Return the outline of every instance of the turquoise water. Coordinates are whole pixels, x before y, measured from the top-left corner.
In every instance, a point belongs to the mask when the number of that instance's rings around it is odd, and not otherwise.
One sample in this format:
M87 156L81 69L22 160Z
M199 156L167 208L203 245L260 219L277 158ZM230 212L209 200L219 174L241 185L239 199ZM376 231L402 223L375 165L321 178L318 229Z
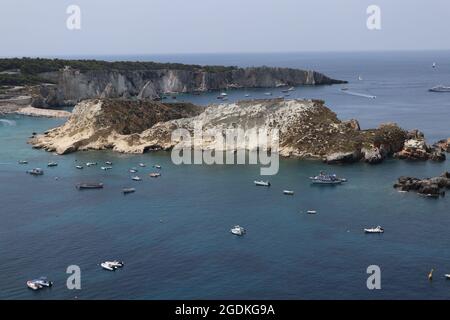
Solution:
M108 151L79 153L62 156L31 148L25 141L32 131L40 132L60 124L61 120L7 116L0 123L0 227L0 299L114 299L360 299L450 299L450 282L444 280L443 273L450 273L450 231L449 198L428 199L395 191L391 186L399 175L434 176L450 169L449 163L413 162L390 160L376 167L363 164L328 167L318 161L281 160L279 174L270 178L272 188L256 188L252 182L259 177L259 166L209 166L205 165L177 166L171 163L170 154L165 152L131 155L118 154ZM386 70L386 80L368 80L348 84L355 91L367 91L379 96L374 100L342 95L338 86L299 89L324 100L342 118L358 117L365 127L373 122L396 121L408 128L417 127L425 130L430 140L449 136L449 95L429 95L426 87L450 74L444 65L435 78L425 76L419 63L417 69L411 70L409 62L398 67L403 73ZM310 185L307 178L325 168L349 179L348 183L337 187L319 187ZM82 290L72 292L65 287L67 265L78 264L82 271ZM390 61L381 56L376 60L362 57L368 70L363 75L364 79L378 78ZM373 263L381 267L381 290L370 291L366 287L366 268ZM353 56L336 60L334 77L343 78L357 73L359 66L352 66ZM25 287L26 280L46 274L56 284L52 289L33 292ZM113 273L101 270L98 264L107 259L125 260L126 267ZM75 184L85 180L104 181L105 189L80 192L75 189ZM139 172L143 182L133 182L127 170L141 162L148 165ZM245 237L234 237L228 231L235 223L244 226L248 232ZM364 235L363 227L382 225L386 231L383 235ZM35 178L25 174L25 169L43 166L46 175ZM148 178L153 163L162 165L162 176L157 179ZM76 170L75 164L98 160L99 166ZM100 162L113 161L113 170L105 172L100 170ZM120 192L123 187L137 187L137 193L124 196ZM422 63L436 60L418 53L413 58ZM207 96L185 96L186 100L207 102ZM435 279L431 284L426 277L431 268L435 268ZM283 196L282 189L295 189L295 196ZM332 68L331 56L325 56L323 66ZM58 168L45 168L48 161L58 161ZM230 96L242 97L245 91L233 91ZM17 165L19 159L28 159L29 165ZM309 209L317 210L317 215L304 214ZM284 61L285 55L280 55L277 61ZM216 101L213 92L208 101ZM259 90L252 90L252 96L258 95Z

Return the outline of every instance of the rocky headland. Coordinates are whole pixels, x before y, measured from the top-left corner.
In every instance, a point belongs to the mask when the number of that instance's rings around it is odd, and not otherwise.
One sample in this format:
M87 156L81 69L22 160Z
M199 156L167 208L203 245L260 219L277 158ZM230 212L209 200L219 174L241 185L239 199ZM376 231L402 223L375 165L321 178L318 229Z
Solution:
M158 100L169 94L199 92L237 88L269 88L285 86L316 85L324 85L345 83L345 81L332 79L316 71L285 68L264 67L255 67L245 68L218 66L207 66L145 62L110 62L94 60L86 60L36 59L24 58L22 59L0 59L0 87L5 86L22 86L23 90L16 90L16 95L21 95L29 98L33 107L51 108L66 105L74 105L82 100L94 98L117 98L147 100Z
M216 104L205 108L189 104L172 104L155 101L136 101L117 99L92 99L83 101L76 105L71 116L65 124L32 138L29 142L35 147L62 154L83 150L96 150L109 149L125 153L141 153L151 150L171 150L179 141L172 141L172 132L176 129L186 129L193 135L196 125L201 124L204 133L212 129L222 132L231 128L241 128L247 131L263 128L270 132L275 129L279 131L279 152L281 156L308 159L319 159L331 164L363 161L373 164L382 162L385 158L411 151L411 140L425 139L419 131L407 132L393 123L383 124L375 129L361 130L357 120L342 121L320 100L288 100L278 99L243 101L235 103ZM193 148L200 150L214 149L215 145L212 139L193 140ZM236 149L253 150L259 146L247 136L245 143L237 144ZM425 144L426 159L436 160L433 154L439 151Z

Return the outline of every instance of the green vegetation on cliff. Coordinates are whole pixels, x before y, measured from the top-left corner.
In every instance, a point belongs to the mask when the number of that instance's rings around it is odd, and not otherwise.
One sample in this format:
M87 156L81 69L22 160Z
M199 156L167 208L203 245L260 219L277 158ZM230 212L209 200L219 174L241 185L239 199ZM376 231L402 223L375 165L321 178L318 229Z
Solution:
M34 84L42 82L49 82L42 80L39 76L40 73L57 71L66 66L81 70L83 72L95 70L144 71L167 69L193 71L203 71L213 73L231 71L237 67L192 65L176 63L165 63L130 61L116 61L112 62L97 60L76 60L56 59L34 58L8 58L6 59L0 59L0 85L21 85Z

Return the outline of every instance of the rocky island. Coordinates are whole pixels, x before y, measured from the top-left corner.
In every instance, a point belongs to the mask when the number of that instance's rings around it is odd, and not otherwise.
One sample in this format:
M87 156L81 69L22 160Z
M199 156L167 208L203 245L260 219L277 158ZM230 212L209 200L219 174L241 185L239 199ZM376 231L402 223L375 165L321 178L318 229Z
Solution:
M171 150L178 141L172 141L171 136L173 130L183 128L193 133L196 124L201 123L203 132L212 129L222 131L237 127L247 130L263 128L269 131L276 129L279 131L279 152L281 156L305 159L321 159L330 164L363 161L373 164L382 162L386 157L404 154L406 148L411 151L412 141L423 141L423 134L417 131L407 132L393 123L383 124L375 129L361 130L356 120L342 121L320 100L290 100L278 99L243 101L235 103L215 104L205 108L189 104L172 104L155 101L136 101L117 99L89 99L76 104L72 115L65 124L35 137L28 141L35 147L62 154L83 150L94 150L111 149L118 152L129 153L143 153L150 150ZM428 146L424 143L417 143L421 146L426 146L424 159L440 160L445 157L442 151ZM203 150L214 148L214 141L194 141L193 149ZM238 149L251 150L257 146L247 139L246 143L237 146Z

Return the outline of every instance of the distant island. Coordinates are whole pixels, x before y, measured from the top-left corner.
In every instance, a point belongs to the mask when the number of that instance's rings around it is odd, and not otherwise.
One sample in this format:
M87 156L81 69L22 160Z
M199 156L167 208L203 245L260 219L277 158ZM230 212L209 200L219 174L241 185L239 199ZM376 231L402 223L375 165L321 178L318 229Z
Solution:
M10 59L0 59L0 107L7 105L11 107L29 105L39 108L54 108L68 105L72 106L85 99L98 98L118 98L142 100L162 100L167 95L182 93L204 92L212 90L223 90L237 88L270 88L288 86L313 85L325 85L346 83L346 81L332 79L318 72L287 68L261 67L240 68L233 66L207 66L172 63L141 62L123 61L111 62L95 60L74 60L31 58L14 58Z

